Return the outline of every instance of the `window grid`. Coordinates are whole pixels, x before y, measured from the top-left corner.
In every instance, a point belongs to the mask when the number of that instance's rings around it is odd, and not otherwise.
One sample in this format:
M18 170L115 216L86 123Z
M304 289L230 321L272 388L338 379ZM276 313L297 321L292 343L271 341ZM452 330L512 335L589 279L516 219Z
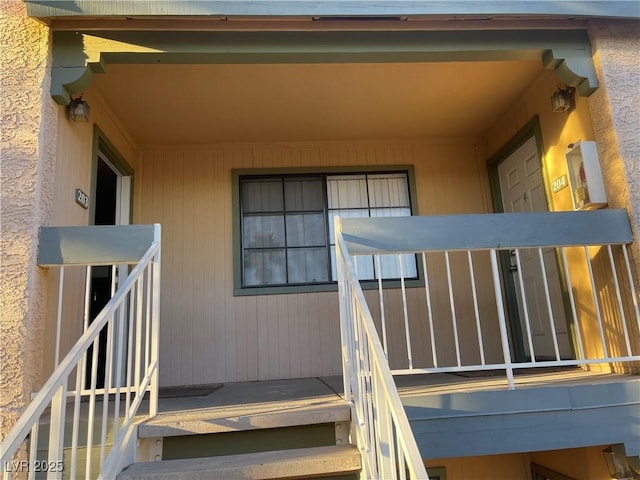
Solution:
M331 282L331 262L326 241L328 237L326 222L327 215L326 206L326 181L324 175L283 175L279 176L240 177L240 188L242 253L241 257L242 285L246 287L263 287L292 285L326 284ZM277 252L284 251L284 283L266 283L248 284L245 277L246 257L246 252ZM283 221L283 245L268 247L255 247L247 246L245 235L245 219L259 216L280 216ZM309 250L323 248L325 252L325 280L306 282L290 282L289 251L300 251ZM250 183L268 182L269 181L279 181L282 198L282 209L264 211L254 210L250 212L244 212L243 187ZM322 215L325 242L300 245L290 245L286 218L297 215L305 216L310 214ZM287 195L285 186L287 181L305 181L318 180L321 188L321 209L288 209L287 204Z
M365 188L367 206L359 207L352 206L344 207L327 207L329 214L328 218L331 218L331 213L343 211L367 211L367 216L361 218L373 218L372 212L385 210L390 211L409 210L409 216L412 210L409 181L407 172L393 171L388 172L356 173L353 174L327 175L327 181L332 178L349 177L363 177ZM406 191L406 204L396 205L389 205L372 207L371 188L370 181L371 177L381 176L379 175L402 175L405 181ZM385 277L383 272L384 270L384 262L381 262L381 272L377 272L377 263L373 260L373 256L359 256L360 264L368 260L372 271L372 278L363 280L377 280L381 274L383 279L392 279L396 277ZM335 243L334 238L329 238L329 248L331 255L335 248ZM416 275L405 278L417 279L417 269L414 268ZM336 281L335 276L335 272L332 271L332 275L333 281ZM393 255L381 255L382 258L386 257L389 258ZM355 265L357 269L359 263L356 259ZM332 258L331 269L335 268L334 267ZM330 198L327 194L327 204ZM406 258L412 255L405 255Z
M335 247L334 240L331 235L333 227L329 223L332 218L332 213L349 210L366 212L367 217L372 217L372 212L385 210L390 211L408 210L410 216L412 210L408 175L406 171L387 171L387 172L324 174L298 175L294 174L276 175L246 176L240 177L241 253L241 264L242 286L250 288L255 287L259 288L279 286L291 286L335 283L334 274L334 264L332 252ZM277 252L284 251L284 283L248 283L246 278L246 253L253 252ZM323 248L325 252L326 280L302 282L290 282L289 251L300 251ZM278 216L282 218L283 228L283 245L278 246L254 247L247 245L245 234L245 219L259 216ZM367 205L358 207L354 206L342 208L329 208L328 179L339 177L360 177L364 179ZM376 175L403 175L406 189L406 205L394 205L372 206L370 187L370 178ZM297 245L290 245L287 223L287 217L298 215L304 216L310 214L322 214L324 230L324 243ZM263 211L255 210L244 212L244 187L250 183L273 182L279 182L282 199L282 209ZM288 209L287 204L286 181L306 181L317 179L320 183L321 203L323 209ZM372 261L373 279L377 279L378 275L376 263ZM417 278L417 271L416 276L408 278ZM393 277L382 277L386 279Z

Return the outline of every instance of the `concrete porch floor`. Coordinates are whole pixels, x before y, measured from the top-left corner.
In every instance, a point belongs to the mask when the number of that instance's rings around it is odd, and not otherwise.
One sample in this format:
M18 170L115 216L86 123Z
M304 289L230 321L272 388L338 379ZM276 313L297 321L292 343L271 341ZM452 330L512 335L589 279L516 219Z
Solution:
M321 377L241 382L201 386L172 388L169 394L162 388L159 403L159 414L168 414L181 411L206 409L227 416L332 403L343 402L343 389L342 376ZM492 391L507 390L507 382L503 371L493 371L464 374L425 374L396 376L395 380L403 403L411 403L410 397L479 391ZM632 375L587 372L579 368L540 368L524 370L516 373L515 377L516 389L550 386L549 387L597 384L617 383L640 378Z
M640 455L640 438L637 431L640 400L640 376L589 372L576 368L540 368L515 372L516 391L509 391L503 371L480 372L465 374L429 374L396 376L395 381L418 443L426 458L447 458L459 456L557 449L578 447L576 437L586 445L625 443L629 454ZM180 425L189 419L206 419L205 424L231 425L254 416L272 417L281 415L302 416L308 411L344 408L342 376L319 377L230 383L161 389L158 416L144 423L154 425ZM483 438L477 445L461 444L459 431L475 432L474 427L479 431L464 438ZM45 426L49 420L46 412L41 422L39 448L44 448L48 437ZM83 400L80 411L84 433L90 403ZM148 398L143 401L136 418L143 421L148 408ZM97 423L103 411L101 399L96 400ZM94 445L100 439L101 429L96 422ZM73 404L69 403L67 413L67 423L73 416ZM124 412L124 400L121 395L120 413ZM511 426L508 432L503 429L506 420ZM541 432L532 435L532 424ZM107 444L112 436L110 420ZM67 428L64 435L70 439L71 429ZM490 443L487 438L502 439Z

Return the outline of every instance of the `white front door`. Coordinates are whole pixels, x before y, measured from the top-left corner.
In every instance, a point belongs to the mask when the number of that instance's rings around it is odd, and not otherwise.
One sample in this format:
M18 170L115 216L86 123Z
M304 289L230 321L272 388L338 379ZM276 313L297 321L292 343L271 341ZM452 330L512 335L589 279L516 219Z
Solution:
M540 360L556 358L552 328L545 289L544 277L537 249L520 250L520 261L518 265L514 254L511 259L518 300L518 306L526 355ZM504 211L509 213L520 212L548 212L540 160L535 136L532 136L513 153L498 165L498 171ZM569 338L557 262L554 248L543 249L543 256L552 314L558 345L558 352L561 358L571 358L572 354ZM530 324L531 342L534 351L532 355L525 322L528 316ZM524 306L525 302L522 297L519 272L522 276L526 301L526 312Z

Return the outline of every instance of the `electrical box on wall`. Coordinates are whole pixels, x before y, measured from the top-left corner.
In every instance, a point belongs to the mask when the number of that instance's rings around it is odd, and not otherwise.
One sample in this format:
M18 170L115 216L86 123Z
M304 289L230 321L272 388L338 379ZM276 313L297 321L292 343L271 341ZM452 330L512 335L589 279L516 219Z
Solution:
M573 205L575 210L589 210L601 208L607 206L607 201L605 189L596 146L596 142L590 141L579 141L574 144L570 144L568 149L565 154L572 194Z

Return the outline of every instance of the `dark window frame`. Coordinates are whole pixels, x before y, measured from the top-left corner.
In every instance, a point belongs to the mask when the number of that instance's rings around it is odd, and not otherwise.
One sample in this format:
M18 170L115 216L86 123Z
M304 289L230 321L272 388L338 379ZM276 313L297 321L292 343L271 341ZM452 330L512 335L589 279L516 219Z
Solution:
M283 174L277 175L241 175L238 180L239 184L255 182L279 180L282 185L282 197L283 201L282 210L245 212L242 197L242 187L240 186L239 198L240 204L240 240L242 253L250 251L284 250L285 274L286 282L282 284L266 285L246 285L242 278L244 272L245 256L241 255L240 275L242 288L264 288L311 285L321 285L331 282L331 268L329 229L326 223L328 212L326 186L326 174ZM326 268L327 281L323 281L298 283L289 281L289 250L295 250L308 249L311 248L324 248L326 253ZM284 232L284 245L276 247L248 247L244 245L244 219L248 217L258 217L260 216L282 216ZM289 245L287 231L287 215L304 215L309 213L322 214L324 220L324 244L301 246ZM286 205L287 201L285 183L289 180L294 180L306 179L319 179L321 184L322 209L304 210L289 210Z
M240 185L241 180L286 177L324 177L323 194L324 212L325 220L328 219L328 200L326 178L335 175L350 175L404 173L407 175L407 184L411 215L418 215L418 210L414 165L399 165L340 167L324 167L253 169L232 169L233 244L234 296L261 295L322 292L337 291L337 283L331 279L331 260L329 230L326 226L329 281L321 283L286 284L255 286L243 286L242 282L243 268L243 250L241 198ZM408 288L424 286L421 262L416 259L417 277L405 280L405 284ZM383 288L400 288L400 280L384 279ZM364 289L371 289L378 288L378 280L369 280L361 282Z

